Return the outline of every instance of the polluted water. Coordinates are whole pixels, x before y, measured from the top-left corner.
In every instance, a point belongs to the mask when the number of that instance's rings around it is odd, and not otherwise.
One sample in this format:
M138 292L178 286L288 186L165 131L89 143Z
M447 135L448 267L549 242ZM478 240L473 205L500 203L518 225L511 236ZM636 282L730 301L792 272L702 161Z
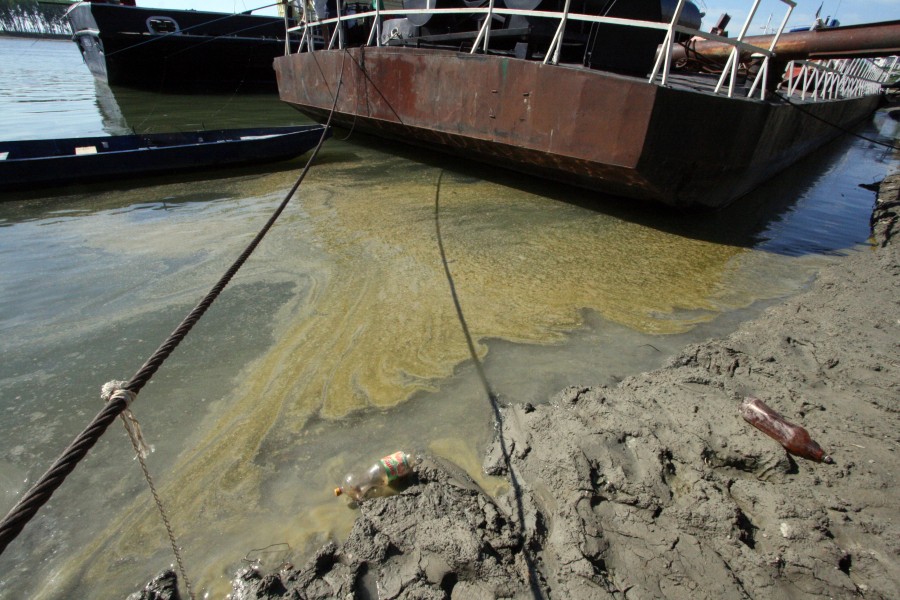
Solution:
M846 138L765 185L732 210L700 216L630 205L571 188L336 131L282 217L247 263L131 406L154 453L147 458L197 594L223 598L249 550L282 543L294 564L303 564L324 542L345 540L357 513L332 495L343 475L400 449L444 456L471 474L490 493L502 492L505 482L483 476L481 466L495 419L469 354L438 249L436 212L454 286L486 375L502 403L545 402L567 385L614 384L630 374L664 365L666 358L693 341L724 335L774 302L803 290L821 267L866 248L873 194L858 185L879 180L896 161L865 140ZM297 178L302 159L267 168L25 194L0 201L0 484L0 509L5 513L100 409L102 384L130 377L241 253ZM0 558L0 598L125 597L174 560L165 531L122 426L115 424ZM80 93L0 106L0 120L20 136L66 118L58 103L77 101L84 136L114 128L162 127L173 120L206 127L253 125L262 114L274 125L309 122L271 97L169 97L159 94L97 89L89 77L66 83ZM81 60L73 43L73 66L63 45L15 50L23 64L34 51L41 70L61 66L57 78L74 78Z

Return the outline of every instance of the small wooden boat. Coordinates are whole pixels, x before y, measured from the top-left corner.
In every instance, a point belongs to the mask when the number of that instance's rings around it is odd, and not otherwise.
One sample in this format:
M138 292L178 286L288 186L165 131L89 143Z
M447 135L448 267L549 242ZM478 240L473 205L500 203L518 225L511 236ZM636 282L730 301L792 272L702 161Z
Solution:
M280 161L301 155L314 147L323 133L323 125L197 131L135 135L15 141L0 141L0 192L80 182L96 183L115 178L132 177Z

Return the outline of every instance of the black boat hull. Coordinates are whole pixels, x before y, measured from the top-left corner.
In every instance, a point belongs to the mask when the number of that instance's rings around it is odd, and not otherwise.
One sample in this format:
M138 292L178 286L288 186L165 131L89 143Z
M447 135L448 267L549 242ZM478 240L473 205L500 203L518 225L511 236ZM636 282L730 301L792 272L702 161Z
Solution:
M324 127L319 125L242 129L99 137L0 142L0 192L27 190L43 187L79 183L96 183L131 177L141 177L221 168L228 166L258 164L286 160L301 155L315 147L321 137Z
M96 78L109 84L163 92L275 92L276 88L272 60L285 52L285 24L281 17L157 9L100 3L81 3L72 6L67 14L74 36L86 64Z

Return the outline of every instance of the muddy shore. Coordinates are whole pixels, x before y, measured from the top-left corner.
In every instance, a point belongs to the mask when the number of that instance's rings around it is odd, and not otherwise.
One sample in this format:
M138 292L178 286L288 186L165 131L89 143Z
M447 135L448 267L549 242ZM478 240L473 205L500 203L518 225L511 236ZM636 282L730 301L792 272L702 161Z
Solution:
M501 426L483 464L486 472L509 479L508 493L491 499L468 476L439 458L423 457L407 486L396 495L363 502L350 537L340 545L328 543L304 566L284 565L281 570L243 569L233 578L233 600L281 598L673 598L900 598L900 415L900 244L900 172L883 181L873 215L873 247L853 254L823 272L809 290L771 309L730 336L687 347L662 369L630 377L613 387L569 387L547 404L500 406ZM738 407L747 395L757 396L794 423L801 424L835 461L832 465L790 456L776 442L742 420ZM170 574L128 598L170 598L175 579Z

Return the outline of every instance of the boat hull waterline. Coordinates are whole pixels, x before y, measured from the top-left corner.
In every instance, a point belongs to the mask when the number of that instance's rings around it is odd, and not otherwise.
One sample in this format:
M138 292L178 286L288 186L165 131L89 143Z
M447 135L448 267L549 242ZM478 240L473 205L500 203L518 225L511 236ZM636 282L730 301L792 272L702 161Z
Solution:
M274 59L281 99L321 123L327 118L341 81L333 124L482 161L601 192L680 207L721 208L746 194L759 184L870 116L881 102L880 95L793 105L785 101L733 98L671 85L664 87L641 78L506 57L439 50L383 46L296 53Z

